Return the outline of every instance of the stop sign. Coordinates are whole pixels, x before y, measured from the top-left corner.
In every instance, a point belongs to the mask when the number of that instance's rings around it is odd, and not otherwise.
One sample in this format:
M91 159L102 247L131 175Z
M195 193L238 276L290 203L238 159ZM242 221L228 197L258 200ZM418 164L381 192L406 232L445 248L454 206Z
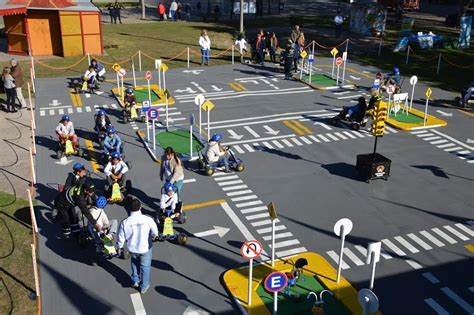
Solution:
M150 81L152 77L151 73L152 72L148 71L146 73L146 80Z
M338 66L342 65L343 61L344 60L340 57L336 58L336 65Z

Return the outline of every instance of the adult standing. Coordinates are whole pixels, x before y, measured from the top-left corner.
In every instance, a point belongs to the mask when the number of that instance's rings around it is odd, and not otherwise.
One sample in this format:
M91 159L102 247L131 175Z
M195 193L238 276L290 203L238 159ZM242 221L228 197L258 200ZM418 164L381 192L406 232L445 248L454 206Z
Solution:
M169 12L170 18L174 21L176 21L176 12L178 8L178 6L177 2L173 0L170 6Z
M261 32L257 35L257 37L255 45L257 61L257 63L263 66L264 64L265 54L266 44L266 40L265 35L263 31L259 31Z
M158 229L156 224L152 218L141 213L141 202L137 199L132 199L130 206L130 216L122 221L119 228L116 247L121 251L126 243L131 257L131 274L132 288L139 289L142 294L146 293L149 287L149 275L151 267L152 255L152 241L158 234Z
M184 175L183 164L172 147L167 147L165 150L161 160L160 175L160 179L163 181L172 183L177 189L178 196L181 197L180 193L182 189L184 182Z
M12 58L10 61L11 69L10 67L11 72L11 76L13 77L15 81L16 91L16 97L18 100L20 109L26 107L25 99L24 98L22 94L23 79L23 75L22 70L20 66L15 58Z
M182 5L179 1L177 4L176 16L177 14L177 20L182 20Z
M191 6L189 3L186 3L185 7L185 11L186 21L189 22L190 22L191 18L192 7Z
M269 45L269 50L270 58L272 63L276 63L276 54L278 47L278 40L276 35L275 32L272 32L270 36Z
M108 9L110 17L110 23L112 24L116 22L116 19L114 6L115 5L111 2L107 4L106 7Z
M342 11L338 10L336 15L334 19L335 25L335 36L336 38L340 38L341 33L342 29L342 25L344 20L343 15L342 17L341 12Z
M15 81L13 77L10 73L10 68L8 67L4 67L2 75L2 79L4 87L6 94L6 104L7 108L6 111L9 112L16 112L16 109L14 108L16 95L16 90Z
M292 42L292 43L296 43L296 42L299 37L301 32L300 29L299 25L295 25L294 28L291 33L290 38Z
M202 29L201 35L199 39L199 43L201 50L202 60L201 65L207 64L205 65L209 66L210 56L210 52L211 42L206 29Z
M119 20L120 24L122 24L121 17L121 9L125 8L116 0L114 4L115 14L115 24L117 19Z
M166 10L165 6L161 1L158 5L158 14L160 21L163 21L165 18Z

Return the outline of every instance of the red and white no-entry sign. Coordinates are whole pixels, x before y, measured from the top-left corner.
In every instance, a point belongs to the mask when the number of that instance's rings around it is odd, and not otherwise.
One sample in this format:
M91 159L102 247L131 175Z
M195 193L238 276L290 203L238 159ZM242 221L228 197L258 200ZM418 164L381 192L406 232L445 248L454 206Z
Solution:
M338 66L342 65L343 61L344 60L340 57L336 58L336 65Z
M147 71L145 77L146 75L146 80L150 81L152 77L151 72L152 71Z
M126 70L124 68L120 68L117 73L118 73L119 76L122 77L126 75Z
M387 88L387 93L390 95L394 93L395 91L395 86L393 85L389 85Z
M242 246L240 251L244 259L255 259L259 257L262 251L262 245L259 241L255 240L250 240L252 241L246 241Z

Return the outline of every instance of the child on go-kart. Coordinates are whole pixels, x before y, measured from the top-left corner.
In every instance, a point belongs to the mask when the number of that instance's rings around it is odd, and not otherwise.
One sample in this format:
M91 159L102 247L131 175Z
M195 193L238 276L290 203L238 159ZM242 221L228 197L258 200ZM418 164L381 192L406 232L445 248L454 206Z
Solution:
M106 187L106 191L110 191L114 182L116 182L121 186L121 190L125 190L126 177L126 173L127 173L129 169L125 162L121 160L121 156L119 152L115 152L111 154L112 160L107 164L104 170L106 177L107 183Z
M89 66L82 78L81 89L84 92L86 92L88 88L90 90L88 91L92 94L94 89L98 89L101 87L100 86L97 80L97 74L93 66Z
M170 217L175 220L182 222L183 216L181 207L178 207L178 195L176 192L176 186L169 182L166 182L163 188L163 191L160 200L160 211L159 215L164 216L166 210L171 211L172 215Z
M132 107L136 107L136 99L132 89L131 88L127 88L125 92L124 101L124 108L122 112L123 117L123 121L127 120L130 121L131 119L131 113Z
M117 220L109 220L104 210L108 203L107 199L103 196L99 196L96 200L95 205L89 208L90 214L95 221L96 219L96 225L101 228L97 231L96 227L89 222L87 226L90 234L94 238L96 246L96 253L100 254L104 253L104 243L106 236L113 240L117 232L117 227L118 225ZM112 256L117 255L114 252Z
M220 144L220 141L224 138L219 134L214 134L210 139L205 149L204 154L207 160L211 164L218 164L222 163L225 167L224 172L228 173L230 172L228 158L226 157L227 149Z
M70 121L70 119L69 115L63 115L58 125L55 130L59 141L62 146L63 146L68 138L72 143L73 147L75 151L77 151L79 147L77 136L75 133L74 128L72 121Z
M350 121L361 122L363 118L364 118L366 113L367 107L366 101L364 97L360 97L358 98L358 102L356 105L345 107L343 107L343 109L338 115L339 118L343 120Z
M105 111L101 109L102 110L99 110L94 120L95 120L94 131L96 132L98 136L103 135L107 132L108 127L110 127L111 123L110 118L106 115Z

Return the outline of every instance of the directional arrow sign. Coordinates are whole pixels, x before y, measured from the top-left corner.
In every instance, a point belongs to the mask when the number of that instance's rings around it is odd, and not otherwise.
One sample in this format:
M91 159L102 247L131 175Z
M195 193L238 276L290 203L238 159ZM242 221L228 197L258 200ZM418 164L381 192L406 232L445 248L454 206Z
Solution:
M185 88L187 89L178 89L174 91L177 93L189 93L193 94L198 92L189 87Z
M268 131L264 133L266 133L272 135L278 135L280 131L272 129L272 128L267 125L265 125L262 127Z
M216 234L221 238L231 230L228 228L216 226L213 226L213 229L210 230L197 233L194 234L195 237L202 237L214 235Z
M58 100L55 99L51 102L53 103L48 104L54 106L58 106L62 104L63 103L59 103Z
M72 160L68 160L67 157L64 156L60 159L61 160L54 163L61 165L66 165L74 161Z
M239 135L234 131L230 129L226 130L228 131L230 135L229 138L236 139L236 140L240 140L243 136L244 135Z
M439 113L443 116L450 117L454 115L451 113L447 113L440 110L437 110L435 111Z
M205 70L202 69L198 69L200 70L183 70L183 73L191 73L195 75L199 75L200 73L201 72Z
M359 80L362 78L350 75L350 78L354 80Z
M215 91L221 91L224 89L220 88L219 88L215 85L211 85L211 88Z

